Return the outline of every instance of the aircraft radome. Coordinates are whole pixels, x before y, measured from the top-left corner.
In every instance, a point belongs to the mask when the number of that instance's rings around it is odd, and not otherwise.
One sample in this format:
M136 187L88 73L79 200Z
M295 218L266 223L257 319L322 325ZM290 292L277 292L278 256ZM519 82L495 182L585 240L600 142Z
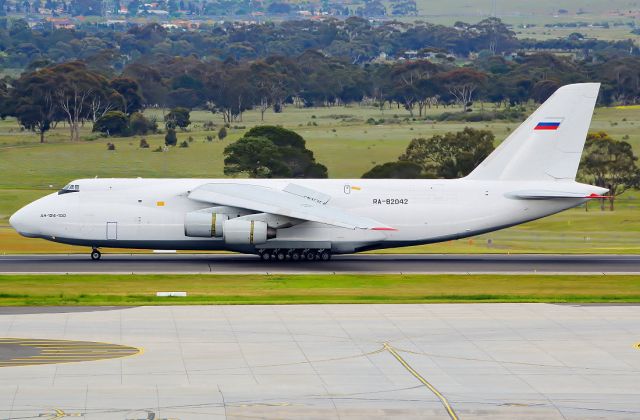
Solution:
M10 223L21 235L69 244L92 247L92 259L100 259L99 247L180 250L229 250L260 255L264 260L327 260L334 254L446 241L497 230L540 218L574 207L605 193L606 189L576 182L575 178L599 89L597 82L562 86L504 141L497 149L468 176L453 180L294 179L81 179L71 182L61 190L25 206L10 218Z

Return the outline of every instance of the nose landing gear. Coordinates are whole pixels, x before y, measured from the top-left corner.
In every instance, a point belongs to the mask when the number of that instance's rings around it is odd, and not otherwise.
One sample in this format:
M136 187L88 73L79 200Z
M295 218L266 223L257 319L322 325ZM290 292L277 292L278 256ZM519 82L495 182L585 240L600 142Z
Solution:
M101 252L98 250L99 249L93 248L91 254L91 259L95 261L100 260L101 256Z

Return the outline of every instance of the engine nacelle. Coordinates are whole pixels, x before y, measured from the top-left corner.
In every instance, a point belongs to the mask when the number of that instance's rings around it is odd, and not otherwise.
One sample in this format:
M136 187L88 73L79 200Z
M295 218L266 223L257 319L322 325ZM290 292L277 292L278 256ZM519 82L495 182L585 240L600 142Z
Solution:
M228 220L229 216L226 214L211 213L205 212L198 211L187 213L185 216L184 228L186 237L221 237L223 234L223 230L224 222Z
M249 245L266 243L267 239L275 238L275 230L268 227L266 222L242 219L232 219L224 222L223 230L225 243L239 245Z

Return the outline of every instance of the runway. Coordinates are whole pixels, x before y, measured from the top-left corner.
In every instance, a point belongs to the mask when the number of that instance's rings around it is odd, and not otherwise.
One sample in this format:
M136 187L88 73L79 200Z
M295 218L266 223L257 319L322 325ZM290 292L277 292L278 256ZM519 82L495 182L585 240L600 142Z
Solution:
M577 273L613 274L617 273L640 274L640 255L470 255L367 254L345 255L335 256L330 262L261 262L257 256L230 254L103 254L101 261L91 261L89 256L80 254L64 255L26 255L0 256L0 274L15 273L179 273L243 274L328 273L461 273L500 273L507 274L558 273L564 274Z
M358 419L381 418L418 419L543 419L547 420L640 419L640 305L465 304L409 305L346 305L103 307L68 308L45 307L0 308L0 337L14 337L0 344L0 355L6 359L21 357L21 362L6 360L0 371L0 419L82 418L87 420L138 419ZM87 343L114 354L112 358L71 363ZM28 354L14 349L19 343L39 349ZM54 351L62 346L72 353L69 360ZM47 357L46 364L31 364L36 357Z

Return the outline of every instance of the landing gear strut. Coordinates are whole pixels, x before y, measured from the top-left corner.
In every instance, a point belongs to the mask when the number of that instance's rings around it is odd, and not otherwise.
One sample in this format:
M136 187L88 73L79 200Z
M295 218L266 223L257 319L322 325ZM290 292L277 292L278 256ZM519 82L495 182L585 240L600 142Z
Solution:
M101 252L98 250L99 249L93 248L91 254L91 259L95 261L100 260L101 256Z
M262 261L279 262L291 262L306 261L310 262L315 261L327 261L331 259L331 251L327 249L290 249L280 248L278 249L265 249L259 251L259 255Z

